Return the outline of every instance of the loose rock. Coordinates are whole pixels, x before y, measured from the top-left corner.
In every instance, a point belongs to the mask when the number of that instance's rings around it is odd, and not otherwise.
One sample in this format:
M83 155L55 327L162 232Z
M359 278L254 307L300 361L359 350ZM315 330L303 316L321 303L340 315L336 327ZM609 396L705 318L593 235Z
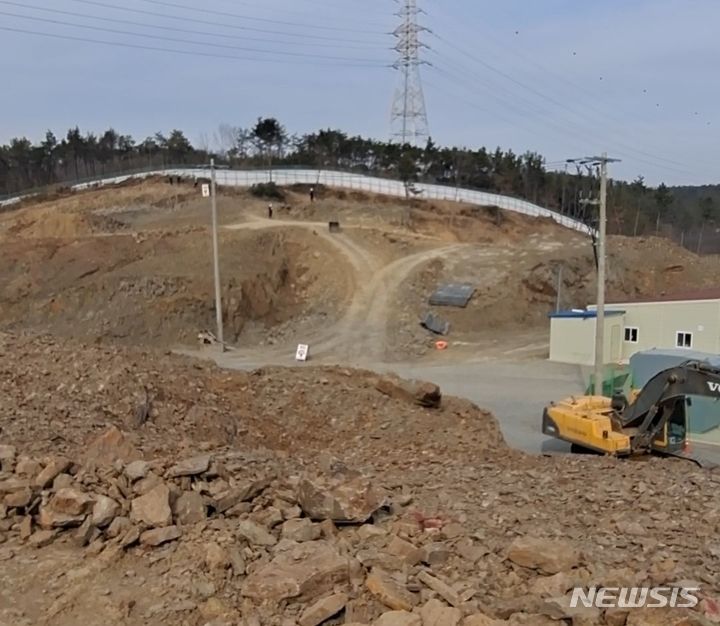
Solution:
M362 523L368 520L372 514L385 504L385 495L375 487L370 480L356 473L339 473L331 477L304 478L300 484L298 492L298 501L305 514L313 520L330 520L335 522L352 523Z
M459 626L463 616L462 612L458 609L448 607L438 600L433 599L426 603L422 608L420 612L423 626Z
M42 489L48 487L56 477L70 468L71 463L68 459L61 457L57 457L50 460L40 473L37 476L34 481L34 485Z
M167 542L175 540L181 537L182 534L180 530L177 526L167 526L169 527L151 529L140 534L139 539L141 544L147 546L155 547Z
M383 614L374 624L374 626L423 626L421 616L405 611L392 611Z
M170 493L168 487L164 485L159 485L144 495L132 500L131 509L131 520L142 522L151 527L161 527L170 525L172 522L172 512L170 506Z
M92 524L99 528L103 528L109 525L114 519L120 511L120 506L114 499L104 496L96 496L92 512Z
M417 597L394 579L386 572L379 570L374 570L367 578L365 583L369 591L381 602L386 606L392 609L410 611L417 603Z
M168 475L174 478L186 476L195 476L206 472L209 468L212 457L209 455L204 455L184 460L176 464L168 470Z
M191 492L184 492L174 503L172 509L178 523L185 525L190 525L198 523L205 520L207 516L207 509L203 497L197 492L189 491Z
M238 534L247 540L251 545L266 546L272 546L277 543L277 539L263 527L249 520L243 520L238 524L237 529Z
M299 626L318 626L330 618L338 614L346 605L348 598L346 594L336 594L319 600L310 606L304 611L299 620Z
M322 541L301 544L296 548L279 554L269 563L250 574L242 586L242 595L261 601L277 601L290 598L301 598L312 599L332 589L335 585L346 582L349 577L348 560L340 555L330 544Z
M547 574L556 574L580 565L580 553L575 547L567 542L528 537L520 537L513 541L508 551L508 558L515 563L523 567L535 569Z
M321 535L321 529L319 525L313 524L311 520L307 518L289 519L283 523L281 534L282 538L300 543L319 539Z
M142 456L138 450L134 447L125 434L116 427L112 426L90 443L86 450L84 457L84 462L94 464L100 466L108 466L113 464L118 461L125 463L129 463L136 460L140 460Z

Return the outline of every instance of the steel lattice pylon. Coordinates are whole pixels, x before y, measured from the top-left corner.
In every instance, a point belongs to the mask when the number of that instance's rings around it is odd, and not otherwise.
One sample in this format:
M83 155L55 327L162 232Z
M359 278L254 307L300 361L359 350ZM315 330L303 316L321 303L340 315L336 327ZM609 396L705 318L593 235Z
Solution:
M427 28L418 25L418 16L421 11L417 6L417 0L400 0L404 6L398 14L404 21L393 33L398 40L395 49L400 55L393 67L399 70L401 75L399 84L394 97L391 117L392 135L400 140L402 144L417 144L429 135L428 121L419 67L424 63L420 58L420 49L425 46L420 41L420 32L429 32Z

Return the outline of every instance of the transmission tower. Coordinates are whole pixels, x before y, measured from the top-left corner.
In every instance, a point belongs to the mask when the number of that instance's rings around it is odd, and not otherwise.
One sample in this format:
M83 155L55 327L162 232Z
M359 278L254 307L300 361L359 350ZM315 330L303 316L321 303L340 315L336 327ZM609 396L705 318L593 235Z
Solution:
M424 95L420 75L420 65L425 64L420 58L420 51L425 45L420 42L419 34L430 30L418 24L418 16L422 11L417 6L417 0L395 0L403 3L402 9L396 14L402 18L402 23L393 33L398 41L394 49L400 54L393 67L400 71L401 78L393 100L391 125L393 136L399 138L402 144L410 144L417 145L421 139L428 136L428 122Z

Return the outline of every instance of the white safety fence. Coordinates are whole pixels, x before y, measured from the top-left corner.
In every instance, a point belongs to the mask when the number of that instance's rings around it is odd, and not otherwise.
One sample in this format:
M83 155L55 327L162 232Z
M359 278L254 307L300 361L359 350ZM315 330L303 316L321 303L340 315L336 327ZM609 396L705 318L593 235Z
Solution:
M502 209L530 216L550 218L563 226L588 234L592 232L586 224L524 200L502 195L466 189L422 183L412 183L413 195L420 198L461 202L482 206L496 206ZM404 182L351 173L323 170L301 169L274 169L272 173L272 181L281 186L297 184L324 185L330 187L348 189L399 197L407 195ZM194 169L164 169L103 179L73 186L72 190L81 190L101 186L118 184L133 178L143 178L153 176L178 176L186 178L209 178L209 171L206 167ZM218 184L224 186L249 187L256 184L269 182L271 174L266 170L239 170L217 169L216 174ZM22 198L14 198L0 203L0 207L17 202Z

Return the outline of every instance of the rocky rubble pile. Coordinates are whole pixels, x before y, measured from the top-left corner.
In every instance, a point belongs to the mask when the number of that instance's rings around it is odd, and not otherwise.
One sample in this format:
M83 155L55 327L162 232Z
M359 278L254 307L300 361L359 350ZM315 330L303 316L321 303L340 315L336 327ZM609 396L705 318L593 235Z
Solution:
M77 343L46 338L0 334L0 440L11 441L30 454L43 454L50 450L72 456L110 424L128 432L134 445L149 456L181 455L200 444L259 446L310 458L329 448L350 463L360 465L390 456L401 442L408 456L432 450L439 454L460 449L476 454L492 453L505 447L495 418L467 401L447 397L440 406L437 388L411 387L396 378L345 368L329 367L301 369L265 368L248 373L222 371L212 364L168 354Z
M194 361L168 356L0 335L0 624L105 625L375 626L626 625L704 625L720 622L716 597L720 591L720 519L717 497L720 475L687 463L654 458L631 462L591 457L537 458L506 449L493 416L464 401L442 397L437 387L346 369L261 370L249 374L224 372ZM574 587L699 586L700 603L691 610L570 608L568 596Z
M711 591L717 588L717 575L693 562L696 579L691 580L668 546L658 542L657 525L618 517L610 534L599 515L597 532L605 556L594 541L585 541L577 524L570 530L562 506L530 507L530 493L508 506L513 483L520 492L533 470L515 470L504 480L491 465L484 468L485 481L477 490L483 497L484 523L479 526L473 513L428 513L425 508L433 498L405 483L364 475L332 457L322 456L317 464L305 465L287 457L225 449L206 450L192 457L144 460L122 432L112 427L95 440L77 460L58 456L31 459L9 445L0 446L0 561L11 563L27 550L80 549L87 558L120 563L134 555L153 562L155 552L167 563L163 571L173 573L150 604L135 600L122 606L122 619L104 623L173 623L179 613L187 624L262 626L331 626L343 624L383 626L476 626L572 624L576 626L598 624L638 626L655 624L702 625L720 619ZM592 607L569 608L569 591L575 587L647 585L700 586L702 602L693 610L602 610ZM554 507L557 528L541 522ZM647 513L649 520L667 519L668 514L660 511ZM181 566L182 556L197 564L193 571ZM708 549L720 557L720 551L710 543Z

